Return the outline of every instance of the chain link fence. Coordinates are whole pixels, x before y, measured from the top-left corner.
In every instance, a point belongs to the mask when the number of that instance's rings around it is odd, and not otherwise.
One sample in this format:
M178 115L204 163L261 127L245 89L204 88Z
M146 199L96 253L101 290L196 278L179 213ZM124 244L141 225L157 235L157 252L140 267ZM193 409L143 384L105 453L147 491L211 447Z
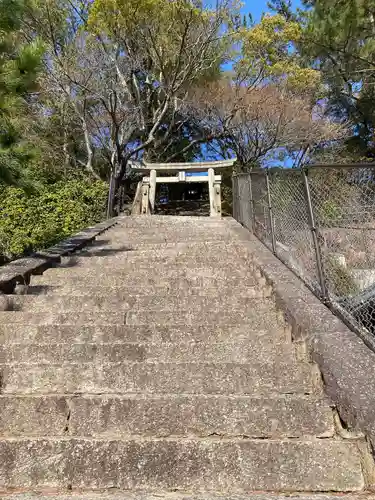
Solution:
M235 175L233 179L233 215L240 223L251 231L309 286L321 299L342 316L345 321L375 347L375 167L360 165L334 166L309 166L302 169L280 169L254 170L249 173Z

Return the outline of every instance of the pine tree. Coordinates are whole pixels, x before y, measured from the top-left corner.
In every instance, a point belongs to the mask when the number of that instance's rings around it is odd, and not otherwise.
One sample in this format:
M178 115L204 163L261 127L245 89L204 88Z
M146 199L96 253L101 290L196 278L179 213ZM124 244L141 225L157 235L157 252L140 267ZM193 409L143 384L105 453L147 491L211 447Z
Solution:
M37 82L38 70L42 55L42 45L37 41L26 43L22 41L21 22L25 6L22 0L0 0L0 181L10 184L25 184L25 171L30 160L33 155L33 148L27 140L28 120L28 109L32 101L32 92L37 91Z
M267 4L268 8L272 11L283 16L286 20L290 21L291 20L295 20L295 14L293 11L292 4L292 0L270 0Z
M321 70L326 84L328 103L328 110L340 120L347 120L353 123L353 135L348 142L349 152L353 159L360 159L374 156L375 110L375 0L338 0L334 2L329 2L322 0L308 1L307 21L304 42L301 48L315 66Z

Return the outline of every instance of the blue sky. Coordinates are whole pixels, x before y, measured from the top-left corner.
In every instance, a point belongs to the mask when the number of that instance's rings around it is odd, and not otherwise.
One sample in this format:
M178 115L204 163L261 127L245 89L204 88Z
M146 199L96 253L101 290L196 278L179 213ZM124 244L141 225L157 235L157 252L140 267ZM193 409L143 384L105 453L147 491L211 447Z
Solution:
M243 0L244 6L243 11L245 14L249 12L251 12L253 16L255 21L258 21L260 18L262 13L268 10L267 7L267 0ZM294 0L293 4L297 7L301 4L298 0Z

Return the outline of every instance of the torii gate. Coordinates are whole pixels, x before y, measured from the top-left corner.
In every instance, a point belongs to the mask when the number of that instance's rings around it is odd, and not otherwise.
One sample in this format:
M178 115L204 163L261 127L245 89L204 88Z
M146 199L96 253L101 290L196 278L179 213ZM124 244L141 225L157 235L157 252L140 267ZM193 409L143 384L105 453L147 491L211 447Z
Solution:
M237 158L233 159L220 161L188 163L165 163L129 162L129 165L132 170L149 173L149 175L144 177L138 186L133 206L139 205L140 209L139 213L145 215L153 213L155 206L156 184L177 183L181 182L192 183L197 183L208 182L210 206L210 216L217 217L221 217L221 175L215 175L215 169L232 167ZM175 172L175 176L162 176L158 174L170 174ZM207 175L193 175L199 172L205 172ZM185 172L189 172L188 176Z

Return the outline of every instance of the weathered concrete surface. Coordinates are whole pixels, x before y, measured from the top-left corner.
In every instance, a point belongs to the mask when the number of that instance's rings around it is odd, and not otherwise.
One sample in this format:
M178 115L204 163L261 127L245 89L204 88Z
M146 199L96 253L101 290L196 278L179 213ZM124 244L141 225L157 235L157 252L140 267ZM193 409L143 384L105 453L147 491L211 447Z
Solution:
M157 277L167 279L172 279L180 277L197 277L201 276L206 277L220 278L224 279L233 277L254 278L251 267L243 264L236 265L229 262L227 257L225 269L219 267L212 262L198 264L191 261L192 266L186 266L182 263L169 264L162 266L151 266L146 263L142 266L133 264L127 265L126 263L118 269L113 267L111 263L100 263L82 267L57 267L46 271L43 275L43 281L54 278L57 281L62 278L68 279L76 277L80 278L96 276L109 275L113 276L120 275L124 280L136 277L141 278ZM41 277L37 278L42 281Z
M244 276L240 275L236 276L227 275L224 271L212 273L208 271L205 276L204 268L190 273L185 272L177 273L168 272L164 275L156 274L153 276L147 273L143 276L138 274L131 275L127 274L121 275L121 273L110 275L104 272L99 273L93 272L80 275L72 272L68 279L73 285L78 285L82 287L89 286L93 286L94 283L98 283L102 286L111 286L120 287L126 285L132 285L134 290L140 287L149 287L150 291L160 288L175 289L196 287L205 288L205 287L214 288L244 286L254 286L258 285L259 281L257 277L249 274ZM63 275L57 276L51 274L47 277L36 277L32 279L32 284L35 285L47 286L66 285L67 281L67 277ZM168 274L172 274L169 278Z
M13 494L5 494L2 498L9 500L51 500L52 497L55 500L95 500L158 500L162 499L175 500L374 500L375 496L371 493L363 494L337 494L333 493L329 494L312 494L290 493L286 495L271 493L248 493L245 495L219 493L194 494L171 492L166 493L161 491L156 492L138 491L136 493L128 492L117 493L115 492L76 494L70 495L63 495L59 494L55 496L35 493Z
M285 396L270 399L259 397L211 397L201 396L185 396L149 398L145 399L117 397L111 398L73 398L71 404L73 418L70 420L69 431L72 435L89 435L93 436L114 435L174 436L245 436L254 438L263 437L275 438L286 437L318 436L333 437L334 431L332 413L324 401L310 397Z
M322 372L326 391L338 407L342 419L351 430L365 432L375 447L375 353L367 347L359 337L345 326L343 322L326 307L305 287L303 283L261 244L258 240L239 225L231 222L231 231L244 242L242 244L258 255L256 260L259 269L273 288L277 305L283 312L286 318L291 325L295 339L305 339L313 360L317 362Z
M35 312L51 311L55 312L84 311L113 311L120 310L122 311L150 309L170 310L174 311L179 308L182 309L199 309L212 307L214 309L240 309L253 308L251 299L264 298L264 290L259 286L248 289L254 296L245 295L244 297L231 295L228 298L220 296L208 295L192 295L181 292L174 291L173 293L147 296L139 295L117 296L109 290L107 295L99 295L97 292L90 295L84 295L79 297L67 295L55 295L47 296L43 295L35 296L30 295L14 296L7 296L12 310L19 311L25 310Z
M259 267L259 246L247 242L233 220L154 217L150 218L124 218L90 246L39 277L32 277L31 286L21 289L29 294L12 298L15 311L0 312L0 498L49 500L140 499L172 498L181 499L286 500L286 496L298 492L303 500L363 499L373 483L373 461L363 438L353 435L348 439L323 391L320 375L306 352L303 334L297 337L293 315L286 315L292 322L294 338L299 341L293 344L291 327L285 323L285 300L270 298L270 276ZM299 304L301 297L290 292L289 297ZM324 325L324 317L315 319Z
M147 397L140 395L130 396L107 395L103 396L18 396L0 396L0 402L2 409L0 416L0 434L4 437L17 437L25 435L40 437L72 436L91 437L110 437L149 436L158 437L185 436L208 437L215 435L222 437L273 438L291 438L311 436L332 437L335 433L332 413L326 401L309 396L278 396L273 398L244 396L194 396L172 395Z
M5 437L36 436L42 437L53 436L61 436L66 434L67 419L70 411L69 402L66 398L60 396L56 397L24 397L0 396L0 436Z
M193 342L146 344L124 342L108 343L74 343L14 344L10 346L0 346L0 364L5 363L13 364L24 363L44 363L59 364L62 359L66 363L96 362L94 363L120 362L185 363L193 362L198 363L228 363L233 362L255 364L277 364L281 359L293 365L295 354L292 346L282 342L276 343L272 337L259 336L249 341L245 340L228 343L219 343Z
M123 297L119 297L109 294L105 296L94 294L83 296L79 298L68 295L64 296L54 295L46 297L42 295L36 296L29 295L9 296L9 299L12 311L26 311L34 313L49 311L55 313L59 312L80 311L87 311L91 312L98 311L126 311L131 308L130 301Z
M143 311L135 308L129 311L125 309L107 310L80 311L79 301L74 311L62 313L53 310L40 312L10 311L1 312L1 319L3 324L45 325L72 325L81 326L93 324L98 325L147 325L151 324L160 325L188 325L186 326L215 324L228 325L247 324L262 329L271 324L276 328L280 325L277 312L269 310L269 303L257 302L254 298L253 306L256 310L244 308L241 304L229 308L213 309L202 306L197 307L189 311L183 310L173 304L165 310L156 308Z
M55 439L47 440L0 440L0 456L5 457L0 463L0 489L12 487L31 488L37 486L44 488L65 487L94 489L113 488L129 489L144 488L169 490L174 488L232 492L242 490L289 491L361 491L364 486L364 479L361 470L360 454L356 443L347 443L334 440L274 441L255 440L224 442L209 440L172 439L158 440L81 440L72 438L68 440Z
M152 296L156 299L160 297L181 297L181 301L184 297L218 297L217 287L213 286L200 287L194 286L181 288L181 282L175 282L176 286L172 286L173 282L166 285L159 284L154 286L142 284L136 287L136 294L133 287L130 283L113 285L104 285L92 286L91 283L83 287L79 282L69 283L54 284L46 285L48 284L32 285L28 286L23 297L33 296L43 296L47 295L63 297L68 296L80 297L83 296L98 295L107 297L111 296L120 299L127 300L132 297L145 297ZM244 286L240 284L236 286L230 286L224 283L220 288L222 296L250 298L267 297L270 295L270 287L266 286L265 280L258 278L256 284L252 285ZM19 300L19 297L12 296L13 300Z
M54 310L42 312L6 311L0 313L0 319L3 324L14 325L18 323L26 326L35 325L51 325L55 324L62 325L62 324L79 326L90 325L106 325L110 324L117 325L125 324L125 311L88 311L78 312L80 307L77 307L78 310L70 313L61 313L53 311Z
M254 326L256 324L259 329L264 329L265 322L270 323L269 318L265 319L261 314L265 312L266 308L259 308L259 315L255 316L251 315L247 311L242 309L238 311L234 310L229 311L211 310L204 315L204 311L188 311L179 312L178 309L163 311L156 309L139 312L137 311L130 311L125 314L125 324L137 326L152 324L163 326L164 325L183 325L192 326L197 324L206 325L217 323L220 319L222 325L235 325L238 320L243 324L248 324ZM273 327L276 328L279 326L276 314L272 314L273 318Z
M192 269L191 272L185 271L178 272L168 271L164 274L156 272L145 272L143 275L138 273L131 274L127 273L123 274L119 273L110 274L102 269L94 270L80 274L76 272L78 269L71 270L69 277L62 274L57 275L51 274L45 277L36 277L32 279L32 285L50 285L54 286L59 285L65 285L68 279L73 284L83 286L81 287L92 285L96 281L102 286L112 286L119 287L133 284L134 290L139 286L154 287L159 288L163 287L173 289L196 287L201 287L218 288L224 286L230 287L243 286L255 286L259 284L258 278L252 274L231 274L222 270L211 271L204 268L196 269Z
M122 269L130 268L135 265L141 269L148 267L175 266L179 264L187 268L192 268L196 267L196 260L199 259L200 265L206 264L209 268L215 263L223 262L227 263L228 259L239 258L243 259L242 266L248 265L247 270L252 268L254 265L253 261L245 256L241 246L226 243L222 245L213 245L209 247L196 244L197 248L191 249L188 254L184 248L173 248L162 250L156 248L153 252L142 250L134 251L130 250L126 252L119 252L108 255L104 252L102 256L95 254L95 248L85 253L76 254L70 257L63 258L61 264L57 268L86 268L90 266L103 265L107 267L111 265L121 266ZM144 260L147 253L147 262Z
M215 394L247 394L288 393L306 394L314 392L315 388L310 366L306 364L291 363L282 359L266 366L262 363L245 364L238 363L107 363L97 364L93 363L31 364L0 365L2 376L2 394L11 394L90 393L143 393L156 394L160 393Z
M152 343L167 342L202 342L213 343L241 341L248 339L256 344L258 338L267 344L270 340L276 342L287 342L290 338L288 331L276 324L275 317L271 316L262 322L264 329L258 329L258 324L232 325L196 325L192 326L180 325L168 325L164 326L152 325L131 326L127 325L69 325L53 324L47 325L4 324L0 324L0 341L4 344L31 344L56 342L57 343L77 343L86 342L91 343L96 342L100 343L109 342L138 342L143 343L148 342Z

